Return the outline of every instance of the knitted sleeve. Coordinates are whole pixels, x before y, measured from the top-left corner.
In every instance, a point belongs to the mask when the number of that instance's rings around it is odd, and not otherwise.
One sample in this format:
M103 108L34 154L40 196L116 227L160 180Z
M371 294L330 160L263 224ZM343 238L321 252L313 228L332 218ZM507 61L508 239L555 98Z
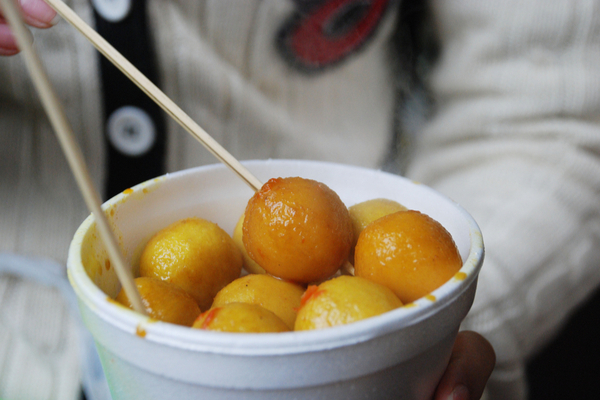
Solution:
M565 319L600 283L600 121L598 113L600 102L600 2L577 0L510 0L499 2L472 0L434 0L432 4L441 40L442 54L430 83L437 100L437 109L416 140L416 151L408 175L436 188L464 206L481 225L486 247L486 256L474 305L464 324L465 328L477 330L491 341L498 355L498 366L489 385L491 398L519 399L525 396L523 362L546 342Z

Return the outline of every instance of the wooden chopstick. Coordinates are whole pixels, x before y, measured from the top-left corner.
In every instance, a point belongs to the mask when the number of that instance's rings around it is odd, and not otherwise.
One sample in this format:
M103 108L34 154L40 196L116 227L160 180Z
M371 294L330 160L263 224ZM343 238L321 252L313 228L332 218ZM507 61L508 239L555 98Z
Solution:
M9 23L25 62L32 80L51 123L87 206L94 216L97 228L122 286L134 309L141 314L147 315L135 283L131 270L127 268L117 241L101 208L101 201L90 176L81 151L76 141L61 104L50 83L40 60L30 40L29 35L15 0L1 0L4 16Z
M241 178L257 192L263 184L255 177L236 159L197 124L166 95L92 28L81 19L77 14L60 0L45 0L58 14L88 39L97 50L101 53L119 69L169 115L223 163L233 170Z

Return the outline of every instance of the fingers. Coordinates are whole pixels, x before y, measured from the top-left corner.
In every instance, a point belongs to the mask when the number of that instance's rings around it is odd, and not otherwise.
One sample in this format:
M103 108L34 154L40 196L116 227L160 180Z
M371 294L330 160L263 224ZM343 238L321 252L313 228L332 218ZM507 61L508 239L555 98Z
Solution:
M13 55L18 53L18 51L15 40L11 32L9 27L4 23L0 21L0 56L6 56Z
M459 333L455 342L449 364L436 390L434 400L477 400L482 396L485 385L495 365L495 353L489 342L479 334L469 331L464 331Z
M20 0L21 8L23 12L23 19L30 26L38 28L48 28L52 26L56 23L56 12L47 4L42 0ZM0 8L0 55L4 56L17 54L18 50L15 39L6 21L2 16L1 7Z
M28 25L38 28L48 28L54 25L55 23L56 12L43 0L21 0L19 1L23 14L23 18ZM0 20L4 23L4 20Z

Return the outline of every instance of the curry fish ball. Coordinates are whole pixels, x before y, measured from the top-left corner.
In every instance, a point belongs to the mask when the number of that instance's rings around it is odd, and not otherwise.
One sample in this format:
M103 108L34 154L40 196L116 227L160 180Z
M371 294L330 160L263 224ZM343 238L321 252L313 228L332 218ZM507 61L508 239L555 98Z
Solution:
M142 252L140 263L140 276L149 277L155 277L180 287L194 297L202 310L209 308L217 292L240 275L242 267L242 257L240 252L230 236L214 223L200 218L188 218L177 222L165 228L152 237Z
M250 199L246 208L243 226L243 242L250 257L254 260L271 275L296 282L307 283L323 280L333 275L347 258L353 241L352 223L347 208L336 193L324 184L316 181L297 177L271 179Z
M239 303L230 303L219 307L215 307L201 314L192 325L192 328L223 332L240 333L254 333L285 332L290 330L284 322L272 312L262 307L255 304Z
M398 298L389 288L362 278L353 276L341 276L324 282L317 286L310 285L303 297L303 303L298 313L295 325L295 331L321 329L351 323L381 314L402 306L402 302Z
M298 308L299 308L301 303L301 298L304 292L304 287L290 282L281 280L265 274L251 274L237 279L218 292L211 307L221 307L226 304L238 302L242 303L257 304L272 312L284 321L289 328L293 330Z
M427 215L417 211L409 210L390 214L373 222L362 231L355 249L355 271L356 275L387 286L405 303L409 303L431 292L449 280L462 267L462 260L450 233L438 222Z
M407 208L399 203L393 200L382 198L377 198L358 203L348 208L350 216L352 220L354 233L354 238L355 244L363 229L372 222L384 216L395 212L408 210Z
M233 235L233 239L242 254L243 258L243 266L246 271L252 274L265 274L266 272L263 268L254 261L248 254L243 243L242 237L243 235L243 230L242 230L244 219L244 214L242 214L237 223L234 229Z
M134 280L140 294L142 302L146 311L151 318L165 322L187 326L191 326L201 312L194 298L182 289L156 278L143 277L139 277ZM116 297L116 301L132 309L133 307L123 288Z

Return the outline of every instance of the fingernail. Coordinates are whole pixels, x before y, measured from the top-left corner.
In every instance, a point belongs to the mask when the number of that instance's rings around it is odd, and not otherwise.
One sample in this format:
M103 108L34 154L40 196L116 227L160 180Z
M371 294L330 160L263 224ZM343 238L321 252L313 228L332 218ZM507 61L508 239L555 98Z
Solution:
M57 22L56 17L56 12L47 4L42 0L20 0L21 6L26 16L27 21L34 26L42 28L51 26Z
M467 387L463 385L459 385L454 388L454 389L450 395L448 396L447 400L469 400L470 398L469 391Z
M55 15L51 21L50 20L50 25L53 26L55 25L60 21L61 17L59 14L55 14Z

